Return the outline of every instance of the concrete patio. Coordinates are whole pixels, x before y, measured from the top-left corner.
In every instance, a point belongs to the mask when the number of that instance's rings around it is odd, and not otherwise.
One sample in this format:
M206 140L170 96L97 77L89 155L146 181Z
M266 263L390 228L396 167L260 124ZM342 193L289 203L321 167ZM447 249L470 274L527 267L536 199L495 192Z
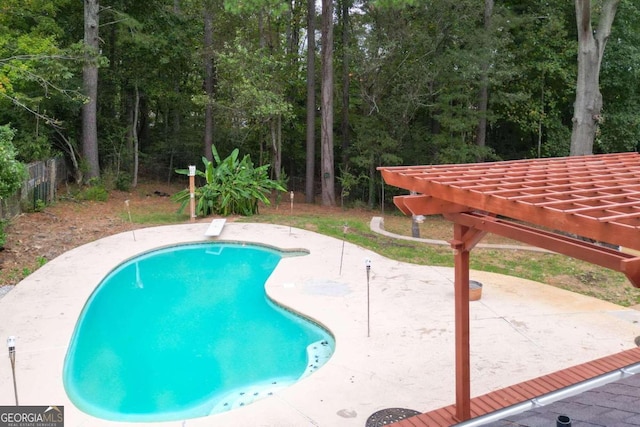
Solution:
M154 424L165 426L364 426L368 416L381 409L393 407L408 408L424 412L450 404L455 401L453 268L420 266L393 261L338 239L286 226L228 222L217 240L257 242L285 249L305 248L310 255L282 259L265 286L273 299L325 325L336 337L335 354L323 368L293 386L243 408L203 418ZM484 283L482 299L471 303L472 396L483 393L636 346L633 339L640 334L640 312L534 282L501 275L473 271L470 278ZM64 405L66 426L148 425L102 421L81 412L69 400L62 385L62 369L66 351L76 322L86 300L104 276L118 264L142 252L174 244L203 241L208 222L149 228L111 236L71 250L46 264L0 299L0 340L14 334L17 339L16 372L20 405ZM10 364L6 355L0 365L0 405L14 405ZM371 259L370 294L370 337L367 336L367 287L365 259Z

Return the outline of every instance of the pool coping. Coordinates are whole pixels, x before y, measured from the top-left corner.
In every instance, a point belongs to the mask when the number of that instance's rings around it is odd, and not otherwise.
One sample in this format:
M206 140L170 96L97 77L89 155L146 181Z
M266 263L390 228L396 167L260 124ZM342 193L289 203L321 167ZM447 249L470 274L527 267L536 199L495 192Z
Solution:
M228 222L217 239L204 237L208 222L146 228L107 237L74 249L47 263L0 299L0 340L12 334L17 337L16 374L20 405L62 405L65 409L66 426L148 425L185 426L233 425L238 426L363 426L370 414L388 407L405 407L423 412L451 404L455 398L453 355L453 269L400 263L341 240L282 225ZM283 249L308 249L310 255L283 258L267 282L266 291L272 299L328 328L336 339L335 353L325 366L294 385L243 408L202 418L160 423L117 423L96 419L76 409L65 394L62 384L62 368L67 347L80 312L95 287L114 267L140 253L175 244L218 240L257 243ZM639 334L640 312L538 283L485 272L472 272L472 278L484 283L482 300L472 303L472 395L480 394L636 346L632 340ZM0 405L13 405L10 364L0 357ZM371 277L367 282L364 259L371 259Z

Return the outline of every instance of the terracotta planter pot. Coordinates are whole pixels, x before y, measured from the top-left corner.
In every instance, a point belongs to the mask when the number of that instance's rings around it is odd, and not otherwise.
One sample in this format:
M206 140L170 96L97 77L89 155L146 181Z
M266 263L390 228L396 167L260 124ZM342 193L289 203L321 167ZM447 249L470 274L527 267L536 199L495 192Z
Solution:
M481 298L483 285L479 282L474 280L470 280L469 283L469 301L473 301L480 300Z

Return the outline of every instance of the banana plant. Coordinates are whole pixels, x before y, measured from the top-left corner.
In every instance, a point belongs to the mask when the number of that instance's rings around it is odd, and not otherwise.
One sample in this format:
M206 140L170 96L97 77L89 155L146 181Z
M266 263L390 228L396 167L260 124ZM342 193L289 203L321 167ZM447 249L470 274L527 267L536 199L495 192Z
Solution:
M285 192L286 190L279 182L269 179L268 175L269 163L255 168L248 154L239 159L239 151L236 147L227 158L221 159L216 147L212 146L213 161L209 161L206 157L202 157L204 170L196 170L196 175L204 179L205 184L195 189L196 207L196 216L206 216L213 214L224 216L236 215L250 216L258 213L259 202L269 205L271 191L280 191ZM178 210L182 211L188 203L190 198L189 188L174 194L174 200L182 204ZM188 175L188 169L177 169L176 173Z

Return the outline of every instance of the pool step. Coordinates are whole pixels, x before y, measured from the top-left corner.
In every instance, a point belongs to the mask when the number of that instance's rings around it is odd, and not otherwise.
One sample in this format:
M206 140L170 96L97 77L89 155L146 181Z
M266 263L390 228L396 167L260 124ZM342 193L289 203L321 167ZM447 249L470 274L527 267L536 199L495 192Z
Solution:
M290 380L274 381L269 382L271 383L254 384L246 388L239 390L235 390L229 393L220 400L219 403L214 406L210 412L212 414L223 412L245 406L263 398L271 396L277 391L287 387L296 382Z
M210 414L219 413L238 408L243 407L265 397L271 396L277 391L287 387L296 382L289 379L282 379L280 380L273 380L267 383L254 384L242 389L235 390L222 397L216 405L211 409ZM321 340L306 346L308 366L298 380L306 377L317 370L327 362L333 353L333 349L327 340Z
M307 348L307 357L308 365L304 372L301 376L300 379L304 378L314 372L322 366L329 360L333 353L333 347L325 340L321 340L310 344Z

